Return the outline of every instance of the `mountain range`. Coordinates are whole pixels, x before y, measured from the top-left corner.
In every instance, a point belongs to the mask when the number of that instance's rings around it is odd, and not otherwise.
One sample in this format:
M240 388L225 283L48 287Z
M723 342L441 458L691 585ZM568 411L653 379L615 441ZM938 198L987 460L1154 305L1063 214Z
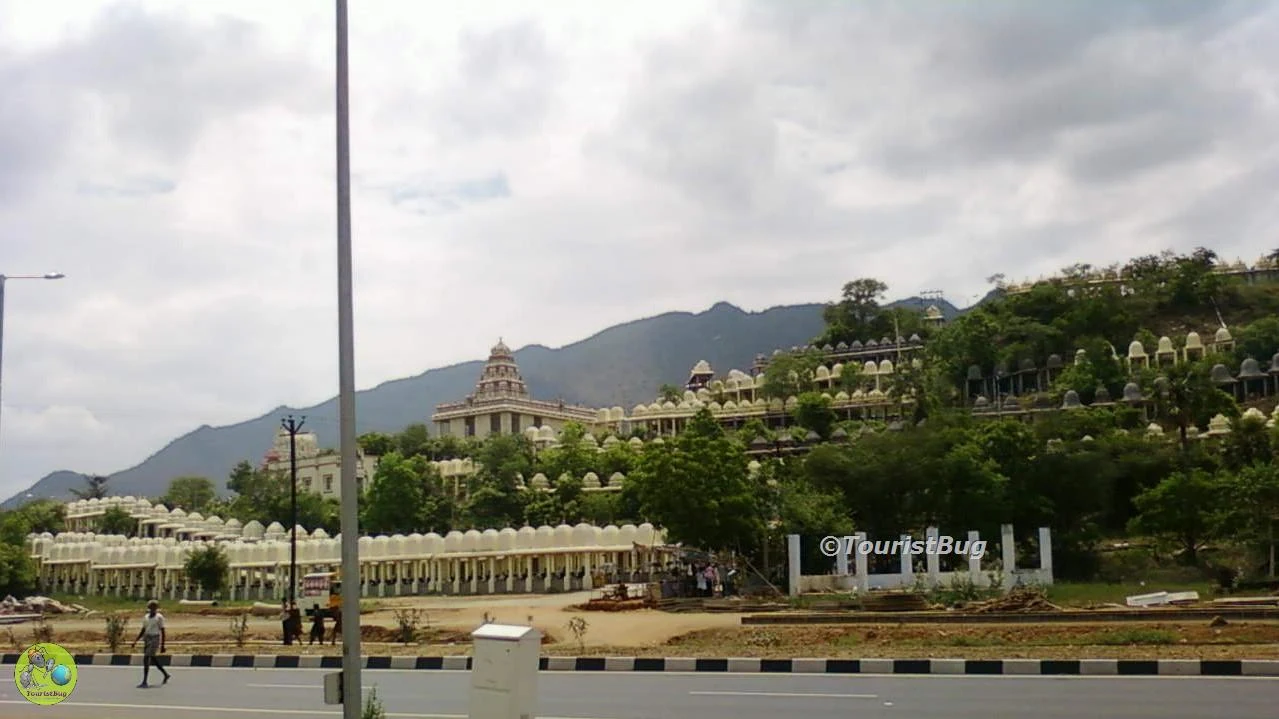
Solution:
M722 301L701 313L672 312L611 327L579 342L556 349L534 344L514 352L532 397L597 407L621 406L628 409L638 403L652 401L662 384L682 385L695 362L706 359L719 374L733 368L748 371L757 354L808 343L823 330L822 303L782 306L750 313ZM206 476L225 494L225 480L236 463L246 460L256 463L271 446L283 414L305 415L307 429L314 431L321 446L332 447L338 444L338 403L336 397L313 407L292 408L284 406L253 419L220 428L204 425L172 441L138 465L109 475L109 494L155 497L164 494L171 479L180 476ZM485 360L478 360L430 370L412 377L389 381L357 393L357 431L398 432L412 423L427 423L437 404L461 399L473 391ZM35 498L72 499L71 489L84 486L84 474L60 469L0 504L6 510ZM938 306L948 320L962 312L944 299L926 300ZM926 301L914 296L888 305L922 307Z

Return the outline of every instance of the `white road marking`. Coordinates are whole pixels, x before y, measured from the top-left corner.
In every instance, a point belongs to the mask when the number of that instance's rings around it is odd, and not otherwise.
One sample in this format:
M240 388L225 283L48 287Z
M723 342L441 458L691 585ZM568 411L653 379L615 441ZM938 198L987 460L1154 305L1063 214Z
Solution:
M250 683L245 685L246 687L261 688L301 689L323 690L323 685L278 684L260 684ZM368 691L372 688L366 685L361 687L362 691Z
M876 699L879 695L869 694L819 693L789 692L764 692L742 691L707 691L689 691L689 695L710 696L743 696L766 697L797 698L840 698L863 699Z
M251 708L241 707L221 707L103 703L69 702L65 706L69 708L85 707L90 708L140 710L159 710L173 712L214 712L226 714L300 715L313 716L343 716L341 711ZM384 716L406 719L470 719L466 714L431 714L388 712ZM0 705L20 705L35 706L26 701L0 700ZM590 717L539 717L539 719L605 719Z
M540 672L538 676L549 677L564 675L599 677L605 675L614 677L623 676L651 678L665 676L728 677L741 677L772 681L785 677L814 677L843 681L861 678L920 680L924 679L975 680L1166 680L1171 681L1208 680L1279 681L1279 676L1141 675L1117 675L991 674L917 674L867 673L788 672L784 673L758 672L636 671L549 670ZM283 668L175 667L182 672L191 669L200 672L235 672L239 673L260 672L335 672L340 668L302 667ZM388 674L409 674L417 676L440 674L471 674L469 669L362 669L361 673L364 677ZM136 673L139 666L85 665L79 667L80 671L116 670Z
M69 708L92 708L109 709L152 710L174 712L207 712L245 714L328 716L342 716L342 711L335 711L238 707L222 707L105 703L97 703L81 702L72 700L65 705ZM401 717L407 719L467 719L467 715L449 714L423 714L386 712L387 717ZM21 705L30 703L25 701L0 701L0 704Z

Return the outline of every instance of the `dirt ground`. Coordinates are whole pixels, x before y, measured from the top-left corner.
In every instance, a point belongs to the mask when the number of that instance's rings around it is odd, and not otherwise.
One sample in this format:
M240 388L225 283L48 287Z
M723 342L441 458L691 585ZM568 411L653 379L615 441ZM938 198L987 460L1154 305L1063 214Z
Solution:
M1279 659L1279 622L1233 622L1213 628L1206 621L1080 625L1039 624L915 625L740 626L740 615L729 613L670 613L652 610L597 612L575 608L589 598L589 592L546 596L520 596L501 599L419 597L379 600L377 609L362 615L363 653L382 655L445 655L470 653L469 632L486 620L534 625L545 635L545 652L554 655L900 658L946 657L979 658L1232 658ZM219 653L340 654L340 646L282 646L279 621L273 617L250 617L243 646L236 646L230 625L242 609L211 609L204 615L176 611L167 615L170 654ZM55 641L75 652L106 652L103 615L54 617L48 621ZM411 644L396 643L397 612L416 609L421 640ZM31 624L0 628L0 643L18 650L35 639ZM130 616L123 652L137 632L137 621ZM579 638L568 625L577 616L587 624Z

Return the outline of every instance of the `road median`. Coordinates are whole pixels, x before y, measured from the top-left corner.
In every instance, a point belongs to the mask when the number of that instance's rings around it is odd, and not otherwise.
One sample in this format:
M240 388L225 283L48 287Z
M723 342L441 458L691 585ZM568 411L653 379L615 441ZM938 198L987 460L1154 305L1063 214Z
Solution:
M907 659L876 658L862 659L794 658L593 657L543 656L539 668L544 671L592 672L763 673L786 674L1092 676L1279 677L1279 660L1119 659L977 659L947 658ZM165 664L172 667L267 669L341 669L341 656L306 655L202 654L167 655ZM362 669L373 670L470 671L472 658L464 655L447 656L362 656ZM75 654L76 666L141 666L142 654ZM0 665L16 665L20 654L8 653L0 656Z

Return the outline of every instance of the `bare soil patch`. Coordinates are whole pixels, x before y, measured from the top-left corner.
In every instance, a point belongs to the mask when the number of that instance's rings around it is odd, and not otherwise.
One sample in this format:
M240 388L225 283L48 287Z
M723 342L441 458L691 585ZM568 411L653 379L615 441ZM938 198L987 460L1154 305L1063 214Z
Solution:
M610 612L582 610L588 594L486 598L412 597L378 600L377 608L361 615L363 650L366 654L436 656L467 654L471 648L469 633L485 621L532 624L544 634L544 653L556 655L611 656L905 658L1130 658L1279 659L1279 622L1233 621L1216 628L1203 621L1108 624L1036 624L1032 615L1019 624L903 624L787 626L741 626L739 615L728 613L669 613L652 609ZM168 615L169 651L176 654L340 654L341 646L282 645L278 619L249 616L244 645L236 645L229 625L244 611L241 607L211 607L198 613L185 612ZM66 615L49 619L55 640L75 652L107 652L103 616ZM0 642L18 651L33 641L33 625L17 625L0 632ZM407 616L403 610L417 610L419 642L400 643L396 625ZM587 622L580 642L567 625L576 616ZM138 622L131 617L125 632L125 648L136 634Z

